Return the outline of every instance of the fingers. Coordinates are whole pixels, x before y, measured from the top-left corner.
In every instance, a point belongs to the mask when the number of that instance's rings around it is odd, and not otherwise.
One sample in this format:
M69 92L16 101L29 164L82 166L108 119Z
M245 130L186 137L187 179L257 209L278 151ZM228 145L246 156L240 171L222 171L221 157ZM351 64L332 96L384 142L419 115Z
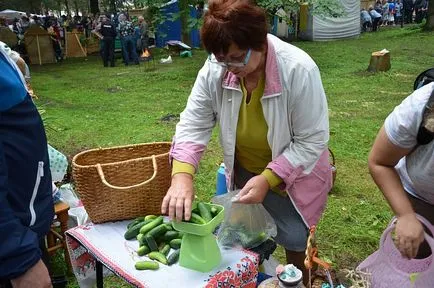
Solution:
M176 214L175 214L177 222L178 221L182 221L183 219L184 202L184 198L176 198Z
M177 198L174 197L170 197L169 208L168 214L169 218L170 221L171 219L171 221L175 219L176 208Z
M169 194L166 194L164 198L163 199L161 207L161 212L164 216L165 215L167 211L167 207L169 203L171 196L170 198Z
M185 199L184 204L184 217L185 221L189 221L191 216L192 204L192 199Z
M409 259L412 259L416 257L419 247L420 243L415 239L409 239L405 237L403 237L397 239L398 245L397 245L399 250L403 256Z

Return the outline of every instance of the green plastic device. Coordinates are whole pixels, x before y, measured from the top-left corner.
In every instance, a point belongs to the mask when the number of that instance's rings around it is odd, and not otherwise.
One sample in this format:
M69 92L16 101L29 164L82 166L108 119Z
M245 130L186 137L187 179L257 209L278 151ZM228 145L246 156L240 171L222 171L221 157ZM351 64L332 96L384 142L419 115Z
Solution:
M205 224L200 225L198 224L186 222L179 222L173 221L172 224L175 230L185 233L182 240L179 262L179 265L186 268L201 272L209 272L220 264L221 260L221 255L217 240L213 233L216 228L224 219L224 207L216 204L204 203L208 206L213 206L217 208L218 212L216 216L214 216L212 220ZM196 209L197 203L194 201L192 209Z

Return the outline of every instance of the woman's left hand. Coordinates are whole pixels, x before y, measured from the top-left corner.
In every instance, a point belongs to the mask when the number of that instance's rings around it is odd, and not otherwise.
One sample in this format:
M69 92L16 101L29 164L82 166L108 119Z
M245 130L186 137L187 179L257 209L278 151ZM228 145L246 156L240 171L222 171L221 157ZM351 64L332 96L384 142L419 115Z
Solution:
M270 188L269 184L264 175L258 175L253 177L248 181L237 195L238 199L235 203L252 204L257 204L262 203L267 193Z

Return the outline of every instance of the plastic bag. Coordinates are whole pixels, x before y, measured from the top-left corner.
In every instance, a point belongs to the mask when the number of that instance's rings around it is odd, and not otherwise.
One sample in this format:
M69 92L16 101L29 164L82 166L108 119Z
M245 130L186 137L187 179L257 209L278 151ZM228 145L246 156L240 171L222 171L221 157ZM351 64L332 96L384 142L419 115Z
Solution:
M246 249L252 248L258 246L269 238L277 235L277 229L274 220L261 204L249 204L233 203L237 195L240 190L236 190L214 198L213 200L217 203L225 207L225 219L219 230L217 235L220 246L225 247L242 247Z
M60 196L60 200L66 203L70 206L68 213L69 217L68 226L69 228L74 227L78 225L82 225L91 222L87 212L81 202L81 201L76 194L71 184L63 184L59 189Z

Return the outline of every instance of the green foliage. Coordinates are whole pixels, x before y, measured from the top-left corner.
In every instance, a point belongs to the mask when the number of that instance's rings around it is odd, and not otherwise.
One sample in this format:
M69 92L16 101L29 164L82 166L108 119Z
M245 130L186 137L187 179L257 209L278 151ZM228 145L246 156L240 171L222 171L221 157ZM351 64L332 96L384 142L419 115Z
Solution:
M306 4L309 6L311 13L321 16L339 17L344 15L344 11L341 3L337 0L257 0L257 5L265 9L269 14L274 16L277 11L281 8L288 13L295 13L299 12L301 4Z

